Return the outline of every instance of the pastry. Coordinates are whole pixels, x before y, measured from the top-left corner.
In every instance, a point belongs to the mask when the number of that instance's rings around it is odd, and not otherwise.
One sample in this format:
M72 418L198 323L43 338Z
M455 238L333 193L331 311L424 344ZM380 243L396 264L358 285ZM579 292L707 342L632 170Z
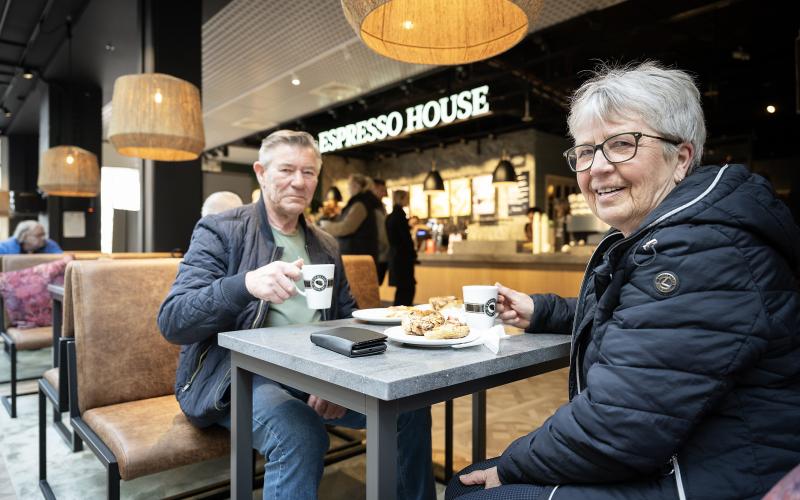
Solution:
M422 336L425 332L430 330L445 323L445 318L439 312L431 310L415 310L409 312L402 320L401 324L405 333L412 335Z
M454 296L436 296L429 298L429 302L434 310L439 311L442 309L449 307L460 307L461 301Z
M454 318L448 318L446 322L440 326L436 327L431 330L424 333L425 338L430 339L455 339L462 338L468 335L470 331L469 326Z
M410 311L414 309L413 307L400 305L401 306L391 306L387 308L388 312L386 315L387 318L402 318L406 316Z

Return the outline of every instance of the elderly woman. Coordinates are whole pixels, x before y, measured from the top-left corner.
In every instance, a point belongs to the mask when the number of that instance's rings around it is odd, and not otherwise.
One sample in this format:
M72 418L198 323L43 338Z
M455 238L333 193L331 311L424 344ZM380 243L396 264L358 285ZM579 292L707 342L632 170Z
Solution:
M372 191L372 182L370 178L360 174L352 174L348 179L348 188L351 196L339 217L335 221L321 220L320 227L333 236L337 237L342 255L355 254L364 254L372 256L377 266L379 258L379 238L377 222L377 212L383 212L383 204Z
M568 401L537 430L514 441L499 457L467 468L450 483L446 498L639 499L757 499L800 461L800 296L800 231L766 181L739 165L698 167L705 137L704 120L697 88L688 74L647 63L634 67L604 70L582 85L573 98L568 125L576 145L564 153L594 214L613 227L591 258L577 300L550 295L529 296L501 286L498 307L502 320L531 332L572 333Z
M16 228L12 237L0 242L0 254L44 253L62 253L62 250L56 242L47 238L44 228L39 222L28 220L19 223Z

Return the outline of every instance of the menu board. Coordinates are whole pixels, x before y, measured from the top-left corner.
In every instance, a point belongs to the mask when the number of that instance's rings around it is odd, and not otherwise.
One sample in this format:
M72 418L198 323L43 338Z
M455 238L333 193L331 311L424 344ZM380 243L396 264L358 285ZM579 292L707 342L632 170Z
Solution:
M472 178L472 210L473 214L478 216L483 215L495 215L495 188L492 182L492 174Z
M427 196L423 190L423 184L410 185L410 199L409 204L410 214L418 217L424 219L428 217L428 201Z
M439 218L450 217L449 194L450 181L445 180L444 183L445 190L430 193L430 217Z
M529 191L530 193L529 178L530 172L517 173L517 183L508 187L507 195L508 205L508 216L521 215L526 215L529 207Z
M449 181L450 213L451 216L469 216L471 213L471 195L470 180L466 178L460 179L452 179Z

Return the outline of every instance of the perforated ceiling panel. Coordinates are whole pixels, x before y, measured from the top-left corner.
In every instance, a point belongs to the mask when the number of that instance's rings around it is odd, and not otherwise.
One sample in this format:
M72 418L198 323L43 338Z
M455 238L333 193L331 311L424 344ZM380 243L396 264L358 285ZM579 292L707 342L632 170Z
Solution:
M212 148L321 109L338 100L348 99L420 73L432 67L398 62L376 54L363 45L345 19L339 2L334 0L233 0L203 26L203 98L207 148ZM602 9L621 2L621 0L547 0L540 19L532 28L533 32L589 11ZM295 87L290 81L296 76L301 84Z

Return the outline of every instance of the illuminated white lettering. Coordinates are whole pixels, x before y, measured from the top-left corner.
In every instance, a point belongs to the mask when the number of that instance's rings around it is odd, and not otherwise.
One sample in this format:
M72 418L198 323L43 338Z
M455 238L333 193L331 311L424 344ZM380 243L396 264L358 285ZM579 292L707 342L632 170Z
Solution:
M462 120L468 118L472 115L472 111L473 107L470 101L471 97L471 91L464 91L457 94L457 101L458 109L456 115L457 119Z
M489 112L489 106L487 101L488 85L485 85L471 90L473 110L471 116L478 116Z

